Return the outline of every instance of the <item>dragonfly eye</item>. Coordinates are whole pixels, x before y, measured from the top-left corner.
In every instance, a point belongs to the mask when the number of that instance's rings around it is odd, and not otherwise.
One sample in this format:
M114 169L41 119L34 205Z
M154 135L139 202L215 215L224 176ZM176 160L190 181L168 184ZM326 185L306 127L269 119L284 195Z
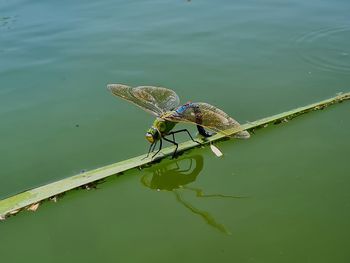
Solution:
M148 140L151 144L154 143L155 140L154 139L153 135L151 133L147 132L146 135L147 142Z
M149 143L154 143L155 141L159 139L159 133L157 129L153 127L151 127L146 133L146 137L147 141L151 142Z

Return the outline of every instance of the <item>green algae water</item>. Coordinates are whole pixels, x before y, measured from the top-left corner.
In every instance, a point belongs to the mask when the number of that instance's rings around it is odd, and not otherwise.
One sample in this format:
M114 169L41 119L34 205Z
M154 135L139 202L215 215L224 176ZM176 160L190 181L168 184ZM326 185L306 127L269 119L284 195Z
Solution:
M130 85L159 85L175 90L183 103L190 101L203 101L217 106L242 123L271 115L333 96L339 91L350 91L350 2L341 0L287 1L153 1L16 1L0 0L0 198L73 175L83 170L88 170L136 156L147 151L148 143L143 136L154 118L135 106L111 96L105 87L109 83L124 83ZM348 237L350 233L349 185L348 166L350 151L350 103L343 103L321 111L307 114L287 123L257 131L249 140L230 140L217 145L224 154L223 158L216 158L209 148L192 150L175 160L166 160L143 170L134 170L112 177L95 189L70 191L56 202L45 202L36 213L24 212L0 222L0 253L2 261L17 262L242 262L348 262L350 258ZM183 125L191 130L195 135L194 127Z

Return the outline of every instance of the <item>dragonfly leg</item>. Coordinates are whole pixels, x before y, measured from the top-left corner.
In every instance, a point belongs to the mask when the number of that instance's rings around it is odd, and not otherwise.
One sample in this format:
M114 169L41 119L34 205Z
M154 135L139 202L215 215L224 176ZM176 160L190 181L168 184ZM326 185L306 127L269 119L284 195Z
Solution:
M152 143L149 148L148 152L146 156L142 158L142 160L148 158L149 154L154 151L154 150L156 146L158 141L156 141Z
M199 144L201 144L199 141L195 140L187 129L181 129L183 130L179 130L168 133L167 135L171 135L172 134L174 136L174 134L182 132L186 132L189 136L193 142L195 142ZM174 142L175 141L175 137L172 138L174 138Z
M176 143L175 139L174 134L172 134L173 136L173 140L168 139L164 137L162 138L165 140L175 145L175 151L173 153L172 158L175 158L175 156L177 152L178 147L178 143Z
M152 156L152 159L159 153L162 148L162 138L159 138L160 143L158 151Z
M147 155L143 158L142 159L142 160L148 158L148 157L151 151L152 152L153 151L157 142L153 142L155 143L150 144L149 149Z
M152 146L151 152L153 152L155 149L158 142L159 141L155 141L153 144L153 148Z

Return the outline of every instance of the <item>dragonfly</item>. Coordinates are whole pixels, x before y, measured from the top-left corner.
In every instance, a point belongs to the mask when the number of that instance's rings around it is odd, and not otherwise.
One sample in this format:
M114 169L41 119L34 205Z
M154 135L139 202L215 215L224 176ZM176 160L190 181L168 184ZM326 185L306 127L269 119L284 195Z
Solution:
M190 102L180 105L180 100L176 92L168 88L152 86L141 86L133 87L122 84L108 84L107 88L112 94L136 105L145 111L148 112L156 117L151 127L147 131L145 137L150 144L146 158L154 151L159 141L159 148L157 152L153 154L152 159L161 151L164 140L174 145L175 149L171 157L175 159L179 144L176 141L175 134L182 133L187 133L191 140L199 144L202 144L194 139L191 134L187 129L173 130L177 123L190 123L196 125L199 134L206 138L218 133L230 136L226 131L229 129L240 127L240 124L223 111L216 107L204 102ZM250 134L244 130L235 134L234 137L246 139L250 137ZM211 132L205 129L211 130Z

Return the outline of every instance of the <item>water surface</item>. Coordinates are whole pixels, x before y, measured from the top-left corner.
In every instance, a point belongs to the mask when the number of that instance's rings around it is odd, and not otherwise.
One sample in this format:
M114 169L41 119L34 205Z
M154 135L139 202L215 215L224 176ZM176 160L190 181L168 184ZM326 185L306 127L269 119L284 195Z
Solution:
M106 83L123 83L131 85L158 85L174 89L183 101L204 101L218 106L241 122L251 121L323 99L342 91L349 91L350 71L350 2L341 0L285 1L151 1L62 1L55 3L47 1L2 1L0 5L0 139L1 149L0 198L87 170L139 155L148 149L143 134L153 121L152 117L132 105L112 97L106 89ZM134 170L113 178L91 191L73 191L55 203L46 203L35 213L22 213L0 224L0 252L3 260L45 262L80 261L89 262L118 260L124 262L178 262L179 258L184 262L348 262L350 257L348 250L349 222L348 160L350 155L349 122L350 105L344 103L322 111L308 114L285 124L259 131L250 140L223 142L218 145L225 155L222 159L216 158L209 149L195 149L176 161L166 161L142 171Z

